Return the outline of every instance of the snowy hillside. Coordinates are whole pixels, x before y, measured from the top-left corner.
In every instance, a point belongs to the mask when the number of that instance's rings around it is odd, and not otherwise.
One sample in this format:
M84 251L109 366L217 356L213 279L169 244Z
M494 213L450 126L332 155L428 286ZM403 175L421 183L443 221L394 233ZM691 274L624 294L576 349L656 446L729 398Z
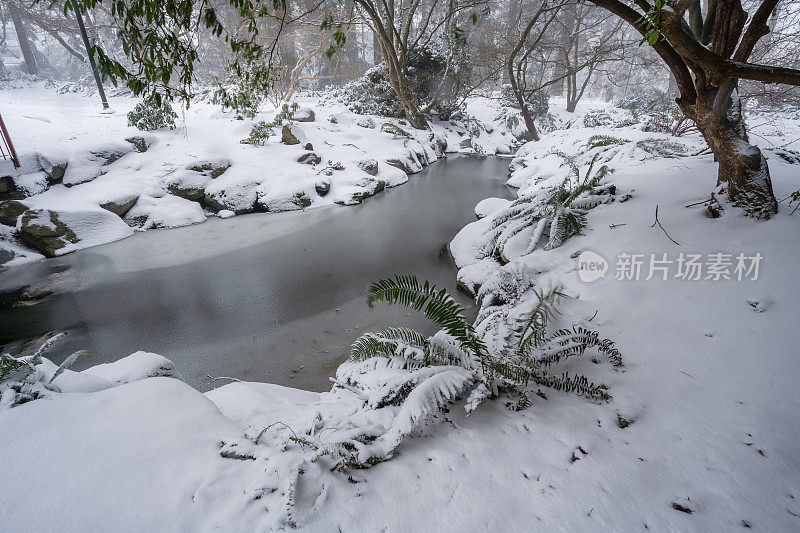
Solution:
M114 363L53 377L58 367L45 358L16 389L0 389L0 450L5 458L0 524L24 524L26 530L187 530L266 531L287 528L315 531L633 531L797 530L800 524L800 402L794 393L800 369L794 332L800 272L796 267L799 218L787 200L771 221L754 221L714 191L717 167L697 132L676 137L648 126L648 119L599 101L582 102L575 113L554 112L547 117L551 127L539 142L517 143L496 102L480 99L469 104L480 125L479 135L457 121L434 123L430 131L413 130L400 121L360 116L309 97L299 100L316 118L289 127L301 142L290 146L274 138L263 148L239 144L251 127L203 104L185 113L185 129L142 136L146 151L125 139L137 134L124 125L125 99L116 101L117 115L92 115L81 96L69 95L53 104L40 94L2 93L2 99L16 99L6 119L29 168L12 178L25 209L3 232L0 247L14 254L7 267L42 257L16 242L27 218L57 215L77 236L53 255L122 238L135 231L200 223L207 217L353 203L404 181L448 152L503 154L521 143L510 162L508 181L518 199L487 199L476 206L476 221L463 228L448 246L458 269L459 286L480 306L476 322L430 338L366 337L364 347L383 353L368 341L391 343L393 356L346 361L334 372L331 392L317 393L262 383L234 382L202 394L179 380L180 370L161 356L140 352ZM557 288L563 293L551 329L585 328L613 341L623 364L592 349L572 352L551 374L585 375L600 393L589 399L531 381L529 388L487 378L486 361L500 365L516 329L542 301L541 294ZM788 198L800 185L800 117L754 114L752 136L766 154L777 199ZM489 356L475 363L482 346L456 341L456 330L479 336ZM424 365L437 347L450 354L449 364ZM67 163L58 184L45 161ZM558 222L570 215L587 225L574 231ZM103 154L125 153L104 165ZM314 154L311 165L296 160ZM128 208L115 213L107 203Z

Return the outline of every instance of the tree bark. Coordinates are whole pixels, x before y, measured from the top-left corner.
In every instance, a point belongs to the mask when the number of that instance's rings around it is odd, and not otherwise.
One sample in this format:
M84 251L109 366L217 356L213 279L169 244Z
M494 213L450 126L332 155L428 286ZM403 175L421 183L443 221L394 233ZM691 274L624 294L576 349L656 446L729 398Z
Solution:
M19 14L14 6L9 5L9 11L17 36L19 44L26 66L28 73L34 75L38 73L38 68L34 58L33 51L23 22Z
M759 218L768 218L778 212L778 204L774 195L767 161L759 148L749 142L742 113L741 101L736 91L732 92L725 110L721 113L709 109L705 102L714 101L717 93L710 90L704 102L700 100L688 114L692 118L711 149L718 163L718 175L717 184L726 187L729 200L735 205L744 209L747 214Z

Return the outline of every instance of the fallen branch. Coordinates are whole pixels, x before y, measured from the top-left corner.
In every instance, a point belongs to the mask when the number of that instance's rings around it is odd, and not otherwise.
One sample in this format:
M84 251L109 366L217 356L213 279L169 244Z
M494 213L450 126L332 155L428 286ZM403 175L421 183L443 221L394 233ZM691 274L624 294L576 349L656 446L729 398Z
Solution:
M676 244L676 245L681 246L681 244L676 241L670 236L661 223L658 217L658 205L656 205L655 214L655 219L652 225L651 224L651 228L656 226L656 224L660 227L669 240Z

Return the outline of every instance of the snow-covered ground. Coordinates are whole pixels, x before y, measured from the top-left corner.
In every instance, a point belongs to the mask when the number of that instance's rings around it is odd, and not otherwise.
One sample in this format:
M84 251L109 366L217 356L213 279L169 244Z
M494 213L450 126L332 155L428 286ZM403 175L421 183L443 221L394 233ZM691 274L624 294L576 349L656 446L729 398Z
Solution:
M0 108L23 166L15 171L7 161L0 161L0 199L19 199L23 205L3 206L0 227L0 263L9 266L68 252L125 238L137 230L178 227L203 222L209 216L228 217L255 211L280 212L334 204L353 205L380 191L406 182L409 175L448 152L507 154L516 141L509 131L486 123L477 129L478 138L460 123L436 123L430 131L413 130L405 121L355 115L336 103L322 106L316 98L299 98L308 122L293 122L291 129L298 142L292 146L282 142L282 130L278 126L264 147L242 144L256 121L271 120L276 110L267 107L252 120L235 120L232 113L223 113L218 106L200 100L182 114L174 131L141 132L127 125L127 115L137 100L121 96L111 100L114 114L101 114L95 97L79 93L57 94L41 87L0 90Z
M507 202L481 202L478 221L466 227L450 244L464 288L476 292L482 307L476 326L489 342L535 301L534 290L559 285L566 294L557 325L583 324L616 341L625 363L620 371L579 357L564 366L610 385L611 402L597 403L549 389L531 392L532 406L514 411L516 397L503 392L466 418L462 399L400 445L392 459L367 469L329 470L337 449L325 446L366 427L378 437L369 446L378 447L403 430L403 405L372 409L359 392L342 386L322 394L259 383L232 383L203 395L174 378L169 363L151 354L136 354L114 365L63 374L53 382L63 390L12 409L0 409L0 453L5 458L0 523L30 530L204 530L249 531L296 527L313 531L362 531L597 530L716 531L751 527L769 531L796 531L800 525L800 401L794 393L800 364L794 339L800 271L796 267L800 218L785 206L771 221L754 221L728 205L722 218L710 219L700 202L708 198L716 180L716 166L696 135L676 139L623 125L625 112L589 101L575 115L557 114L561 128L521 148L512 162L510 181L524 197L563 179L568 168L553 149L575 156L582 170L593 157L615 169L605 182L614 185L613 198L589 210L587 230L552 250L528 250L532 227L508 240L500 261L483 247L495 215L508 207ZM766 149L776 195L780 200L800 187L800 166ZM753 130L758 143L797 149L798 120L787 116L778 128ZM599 258L608 265L604 278L581 282L580 260ZM698 281L677 276L689 254L698 254L703 270ZM586 129L584 117L605 109L612 122ZM747 259L759 256L758 271L736 271L738 254ZM586 151L586 143L597 133L618 139ZM46 361L39 369L43 383L52 376L56 366ZM634 257L642 261L639 277L625 265ZM222 156L197 148L198 157Z

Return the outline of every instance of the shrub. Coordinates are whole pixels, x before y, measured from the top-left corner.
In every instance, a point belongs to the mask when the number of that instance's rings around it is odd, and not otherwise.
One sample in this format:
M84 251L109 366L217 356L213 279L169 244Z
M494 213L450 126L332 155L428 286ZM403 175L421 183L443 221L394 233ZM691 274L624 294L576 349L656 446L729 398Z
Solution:
M444 409L446 405L460 395L468 392L464 408L471 413L485 400L494 396L502 389L525 390L530 384L578 394L594 400L607 400L611 398L605 385L592 383L584 375L563 373L555 376L550 370L568 358L580 356L593 348L616 366L622 365L621 356L611 340L600 338L598 333L576 325L568 329L554 330L551 326L560 292L536 293L538 302L530 313L517 323L513 333L499 350L490 351L465 316L464 309L444 290L439 290L428 282L421 283L412 275L379 280L370 287L367 302L371 309L377 303L399 304L421 312L442 330L430 338L408 328L390 328L377 333L364 333L353 345L349 361L337 373L336 384L364 398L366 408L375 410L398 405L394 419L384 432L375 435L373 427L358 429L349 424L341 440L327 443L324 448L314 448L317 453L338 457L339 466L367 467L390 458L401 441L430 416Z
M412 95L420 107L426 106L435 93L439 94L437 104L432 111L440 120L449 120L454 111L458 108L465 91L466 78L469 72L464 58L458 55L451 63L447 77L443 78L447 66L447 57L444 51L433 45L420 46L411 52L405 74L410 83ZM408 118L391 85L386 64L382 63L370 69L361 77L341 87L330 89L326 97L340 102L357 114L367 114L395 118Z
M282 107L276 114L271 122L260 121L254 124L248 137L240 141L243 144L248 144L256 146L261 146L265 145L269 137L274 133L273 128L281 126L286 122L291 123L298 108L299 107L297 103L288 104L284 103Z
M244 66L237 63L232 63L226 68L227 74L225 82L215 81L215 88L212 99L213 103L221 105L224 110L231 110L243 118L251 118L255 117L270 86L270 69L259 62L246 62Z
M52 383L61 373L72 365L78 357L89 352L84 350L76 352L67 357L48 381L38 367L42 362L43 353L68 334L64 332L45 340L32 356L13 356L8 353L0 353L0 407L13 407L42 397L49 391L60 391Z
M153 94L138 104L132 111L127 114L128 121L128 125L143 131L151 131L163 128L175 129L175 120L178 116L169 103L162 100L159 94Z
M607 135L592 135L588 140L586 146L587 150L591 150L595 148L604 147L623 144L628 141L611 136Z

